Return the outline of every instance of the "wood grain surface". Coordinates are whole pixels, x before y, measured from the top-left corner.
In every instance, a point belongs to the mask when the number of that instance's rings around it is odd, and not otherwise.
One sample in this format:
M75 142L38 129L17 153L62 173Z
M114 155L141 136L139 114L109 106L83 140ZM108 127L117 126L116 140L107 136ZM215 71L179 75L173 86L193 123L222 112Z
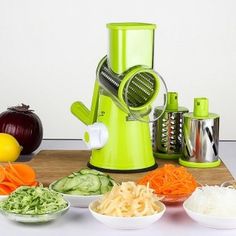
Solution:
M62 177L70 174L71 172L79 170L84 167L86 167L89 159L90 153L89 151L83 151L55 150L57 151L49 150L44 150L46 151L41 151L30 160L26 162L36 170L37 176L38 181L42 183L47 186L54 181ZM220 184L225 181L232 180L233 178L229 171L223 163L219 167L213 168L204 169L194 168L187 168L192 173L199 183L211 185ZM118 182L127 181L134 181L148 173L146 172L142 173L122 174L113 173L109 174ZM157 162L159 167L163 166L166 163L172 163L178 165L178 161L162 160L157 159Z

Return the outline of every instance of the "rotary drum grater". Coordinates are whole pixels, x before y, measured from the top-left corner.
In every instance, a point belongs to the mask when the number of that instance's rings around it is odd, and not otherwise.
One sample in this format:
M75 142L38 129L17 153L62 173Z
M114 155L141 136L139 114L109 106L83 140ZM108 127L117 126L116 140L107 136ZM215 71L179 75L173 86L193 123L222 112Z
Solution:
M208 98L194 98L194 110L192 113L188 113L184 114L184 156L178 160L180 164L189 167L202 168L215 167L220 165L220 160L218 155L219 137L219 115L213 113L209 113L208 108Z
M165 159L177 159L182 156L183 138L183 114L189 111L187 108L178 106L178 94L175 92L168 92L166 97L167 101L167 106L165 110L164 107L156 107L154 115L158 116L163 113L159 119L153 123L153 149L155 157ZM164 114L163 112L164 109Z
M108 55L103 58L98 64L92 102L90 111L82 102L76 102L72 104L71 109L72 113L84 123L88 126L84 136L85 141L92 151L88 166L99 170L113 172L137 172L150 170L157 167L152 151L151 137L149 126L149 115L152 110L152 104L158 95L161 81L165 84L161 77L153 70L154 36L155 25L144 23L111 23L106 25L109 31L109 46Z

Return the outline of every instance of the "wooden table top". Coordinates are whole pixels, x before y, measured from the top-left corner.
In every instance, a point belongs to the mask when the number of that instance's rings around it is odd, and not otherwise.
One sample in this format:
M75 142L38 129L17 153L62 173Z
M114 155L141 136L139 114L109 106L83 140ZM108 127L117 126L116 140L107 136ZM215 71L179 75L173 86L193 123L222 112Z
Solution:
M62 177L70 174L71 172L80 170L82 168L86 167L90 156L90 152L83 150L74 151L66 150L44 150L46 151L41 151L36 155L31 160L26 162L36 170L37 176L38 181L44 184L44 186L47 186L54 181ZM188 168L189 172L191 172L198 182L202 184L213 185L220 184L226 181L234 179L230 172L222 162L220 166L213 168ZM115 180L119 182L126 181L135 181L143 176L147 174L147 171L142 173L131 173L127 174L115 173L109 173ZM157 162L159 167L160 167L167 163L171 163L177 165L179 163L175 160L162 160L158 159Z

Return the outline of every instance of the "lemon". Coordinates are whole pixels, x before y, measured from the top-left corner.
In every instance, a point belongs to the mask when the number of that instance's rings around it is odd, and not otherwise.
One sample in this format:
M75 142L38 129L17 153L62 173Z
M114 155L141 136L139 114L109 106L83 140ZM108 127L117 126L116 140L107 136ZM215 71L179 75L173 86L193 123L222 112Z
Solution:
M0 162L6 162L10 161L11 162L15 161L19 156L22 149L18 142L12 135L4 133L0 133Z

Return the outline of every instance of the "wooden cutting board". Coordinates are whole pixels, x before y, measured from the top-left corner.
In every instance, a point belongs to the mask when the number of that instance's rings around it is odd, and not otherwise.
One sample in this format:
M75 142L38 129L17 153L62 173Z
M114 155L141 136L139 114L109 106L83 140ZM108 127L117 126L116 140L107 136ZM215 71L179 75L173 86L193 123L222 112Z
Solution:
M38 181L44 184L44 186L47 186L54 181L62 177L70 174L71 172L79 170L84 167L86 167L89 159L90 153L89 151L72 151L64 150L66 151L59 150L55 151L51 150L41 151L30 160L26 162L36 170L37 176ZM226 181L234 179L225 165L222 162L219 167L206 169L192 168L187 169L192 173L199 183L211 185L220 184ZM122 174L112 173L110 174L117 182L128 181L134 181L148 173ZM160 167L167 163L171 163L177 165L179 163L175 160L157 160L158 166Z

